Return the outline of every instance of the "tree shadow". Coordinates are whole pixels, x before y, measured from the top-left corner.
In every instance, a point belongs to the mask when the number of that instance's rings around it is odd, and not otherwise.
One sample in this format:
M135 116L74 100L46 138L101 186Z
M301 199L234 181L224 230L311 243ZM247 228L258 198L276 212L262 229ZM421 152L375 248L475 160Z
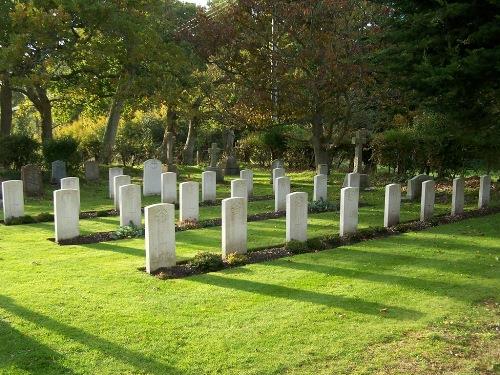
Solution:
M102 242L100 243L88 244L78 245L81 247L98 251L102 251L115 252L121 254L129 255L139 257L145 257L145 251L141 248L129 247L117 245L116 242L110 243Z
M146 372L150 373L173 374L182 374L183 372L176 368L149 357L130 350L107 340L86 332L82 330L57 321L49 317L23 307L15 303L11 298L0 295L0 307L12 314L32 323L65 337L70 340L78 342L94 350L97 350L104 354L117 360L135 367L141 373ZM54 361L47 357L46 361ZM60 373L68 373L65 370Z
M42 367L44 373L69 374L75 374L72 370L62 365L63 360L63 356L49 347L23 334L3 320L0 320L0 336L2 339L0 345L0 368L9 371L21 370L24 372L34 374L40 373Z
M347 310L357 313L369 315L374 315L386 318L400 320L416 320L424 316L421 312L414 310L367 301L362 299L323 293L288 287L279 285L269 284L253 281L224 277L212 274L205 274L205 275L189 278L190 281L205 284L257 294L301 302L304 302Z

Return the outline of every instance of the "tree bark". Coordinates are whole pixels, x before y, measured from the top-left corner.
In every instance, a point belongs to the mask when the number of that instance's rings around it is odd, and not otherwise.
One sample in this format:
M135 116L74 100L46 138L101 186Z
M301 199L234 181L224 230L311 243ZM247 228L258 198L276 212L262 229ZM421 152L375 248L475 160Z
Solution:
M316 112L313 118L312 123L312 133L311 142L314 152L315 159L315 163L316 167L321 164L327 164L330 168L330 153L326 141L324 134L323 118L320 112Z
M183 163L186 165L194 165L194 149L197 133L197 126L199 121L197 116L193 116L189 122L188 134L185 145L183 149Z
M41 118L41 123L42 129L41 133L42 142L44 142L53 139L53 125L52 108L52 104L49 98L47 93L47 89L38 85L27 87L26 94L35 107L39 113Z
M113 100L108 117L105 134L103 140L101 151L100 160L103 164L109 164L112 160L113 149L115 144L119 123L124 105L126 100L120 95L119 89Z
M11 134L13 113L12 106L12 91L8 77L4 76L2 79L2 83L0 87L0 124L0 136L8 136Z

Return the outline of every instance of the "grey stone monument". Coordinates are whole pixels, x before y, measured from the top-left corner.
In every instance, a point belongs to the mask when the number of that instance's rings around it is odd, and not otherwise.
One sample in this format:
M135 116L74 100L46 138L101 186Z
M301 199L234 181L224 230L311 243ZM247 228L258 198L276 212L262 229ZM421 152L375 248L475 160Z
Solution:
M355 135L352 139L352 144L355 145L354 169L353 172L360 174L360 188L369 188L369 178L367 174L364 174L363 165L362 154L364 145L368 142L369 136L369 132L364 128L357 131Z
M99 165L97 161L89 160L91 161L86 161L84 165L85 175L85 180L91 182L95 182L99 180L100 176Z
M63 178L67 177L66 168L66 164L65 162L60 160L55 160L57 161L52 162L51 169L51 182L54 184L60 184L60 180Z
M43 186L42 173L40 167L34 164L29 164L21 167L21 175L24 187L24 191L26 196L37 197L42 196L44 192Z
M222 165L224 170L224 174L230 176L239 176L240 172L240 168L235 155L234 143L235 139L234 130L228 131L226 144L226 148L225 150L227 155L225 160L224 160Z
M210 160L210 165L204 170L207 171L211 171L216 172L216 179L218 183L220 183L224 182L224 176L221 169L218 167L218 163L220 155L222 150L218 148L217 143L212 143L211 147L208 151L209 156Z

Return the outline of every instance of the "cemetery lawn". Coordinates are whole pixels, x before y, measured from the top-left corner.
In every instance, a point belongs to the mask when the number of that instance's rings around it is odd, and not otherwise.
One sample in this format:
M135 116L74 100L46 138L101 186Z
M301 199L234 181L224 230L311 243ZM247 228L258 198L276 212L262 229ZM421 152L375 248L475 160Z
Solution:
M143 239L87 246L58 246L46 240L53 227L51 223L0 228L0 374L190 374L213 373L236 374L419 374L442 373L465 374L494 374L500 367L500 344L498 327L500 284L500 214L433 228L426 231L366 242L313 254L307 254L179 280L160 280L137 270L144 265ZM191 231L185 242L202 241L205 231Z

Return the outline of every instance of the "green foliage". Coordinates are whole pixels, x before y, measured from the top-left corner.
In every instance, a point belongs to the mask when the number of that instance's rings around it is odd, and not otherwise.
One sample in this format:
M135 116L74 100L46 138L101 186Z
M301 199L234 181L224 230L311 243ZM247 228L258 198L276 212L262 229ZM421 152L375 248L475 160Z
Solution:
M36 221L35 218L29 215L25 215L25 216L13 218L8 218L10 219L5 220L5 225L9 226L12 225L32 224L37 222Z
M241 160L249 162L256 165L263 166L267 165L272 159L272 152L266 143L264 134L260 132L251 132L238 141L238 155Z
M285 248L289 251L294 254L299 254L308 252L309 248L307 242L304 242L293 240L286 243Z
M133 120L125 122L119 131L119 134L116 140L115 151L125 166L133 166L141 163L155 156L156 152L157 144L155 144L153 137L153 131L157 131L156 127L150 125L157 125L154 123L152 124L148 122Z
M309 212L312 213L317 213L330 211L334 211L337 209L337 205L335 203L328 201L326 201L321 198L320 200L309 202L308 207Z
M240 266L246 264L248 261L248 256L244 254L230 253L232 254L227 255L225 260L228 265L233 266Z
M189 261L189 265L200 272L213 272L223 269L224 265L223 261L220 255L215 254L207 252L201 252L196 254L194 258Z
M19 171L23 165L29 164L38 161L38 153L40 145L36 140L26 135L12 135L4 137L0 137L0 162L3 167L8 168L13 168Z
M71 136L63 136L63 137L45 141L43 144L43 156L45 161L49 166L53 161L60 160L65 161L70 167L74 166L80 163L81 160L78 151L78 141Z
M129 224L131 225L125 226L120 226L120 227L115 233L115 237L118 239L124 239L139 238L144 237L144 228L139 226L137 226L132 223Z
M327 248L327 244L325 242L322 238L314 237L316 238L311 238L307 240L307 245L310 250L323 250Z

